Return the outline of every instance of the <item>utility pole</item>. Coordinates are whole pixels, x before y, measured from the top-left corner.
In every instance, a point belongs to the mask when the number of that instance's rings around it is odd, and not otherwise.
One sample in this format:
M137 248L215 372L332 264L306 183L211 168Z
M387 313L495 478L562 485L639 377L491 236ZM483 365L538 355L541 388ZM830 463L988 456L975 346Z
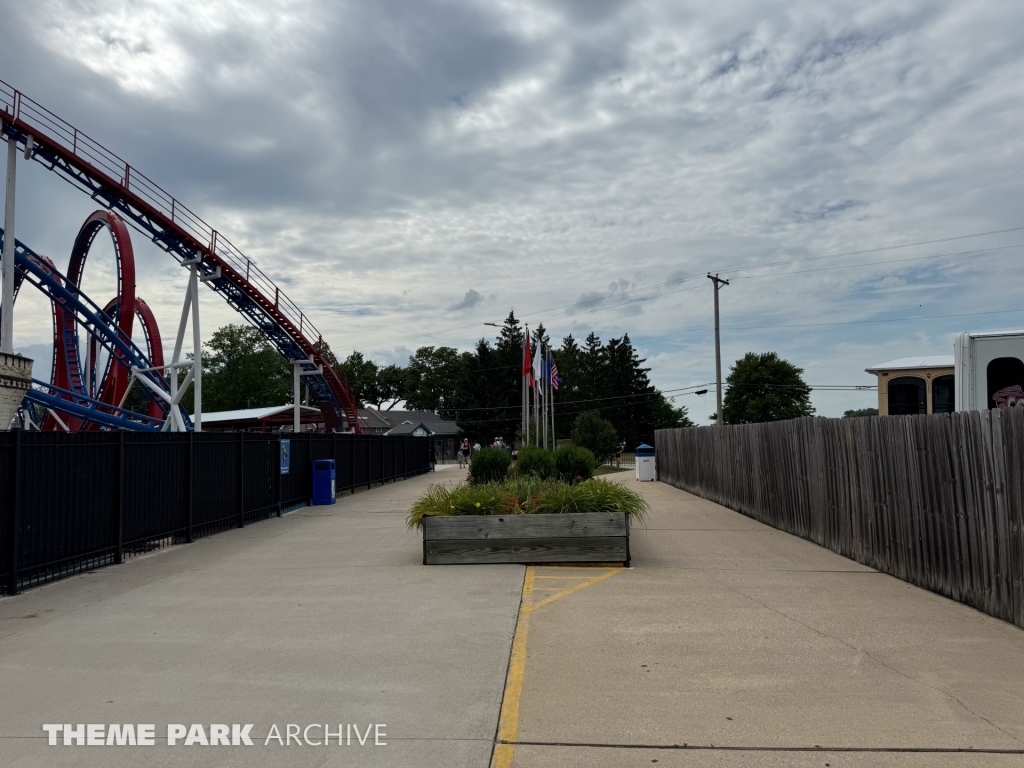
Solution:
M723 415L722 373L721 366L720 333L719 308L719 291L721 285L730 285L728 280L720 279L717 272L713 277L709 272L707 276L713 282L714 288L715 341L716 371L717 425L724 424Z

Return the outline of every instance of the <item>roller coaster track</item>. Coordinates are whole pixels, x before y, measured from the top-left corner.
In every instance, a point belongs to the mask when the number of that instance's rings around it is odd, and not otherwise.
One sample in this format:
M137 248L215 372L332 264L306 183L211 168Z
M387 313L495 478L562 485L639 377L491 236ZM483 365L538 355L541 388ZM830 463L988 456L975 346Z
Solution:
M360 430L356 401L348 384L327 358L328 350L319 331L269 277L216 230L141 173L82 132L4 82L0 80L0 116L4 137L29 151L31 157L90 196L104 207L114 211L180 262L195 262L204 281L266 336L272 345L289 360L302 362L306 384L322 411L328 428Z
M152 358L158 347L151 345L150 355L145 354L112 319L113 303L102 309L79 289L73 280L60 273L50 259L35 252L16 239L15 244L16 296L25 280L45 294L52 304L56 334L62 337L70 330L81 326L87 330L94 352L92 359L96 360L95 350L101 347L109 353L111 359L120 361L120 366L110 365L111 369L139 369L138 376L144 376L165 391L168 385L158 371L152 369ZM151 406L146 415L133 413L88 395L80 374L71 377L59 375L62 353L55 340L54 364L54 384L33 380L35 387L27 392L26 399L39 404L52 411L64 413L77 420L103 427L155 431L159 430L166 415L166 405L159 410ZM148 307L136 300L134 307L147 320ZM184 422L190 426L189 414L180 409ZM78 344L76 340L68 346L77 351ZM5 235L0 227L0 246Z

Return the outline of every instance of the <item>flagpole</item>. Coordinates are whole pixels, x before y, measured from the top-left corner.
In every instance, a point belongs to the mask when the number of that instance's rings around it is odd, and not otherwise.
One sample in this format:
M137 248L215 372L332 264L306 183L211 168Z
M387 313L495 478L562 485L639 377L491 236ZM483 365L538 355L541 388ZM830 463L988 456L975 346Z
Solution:
M527 430L526 400L527 378L523 370L523 365L522 361L525 360L526 352L526 334L524 334L521 352L521 362L520 366L522 375L521 388L521 425L520 436L525 446ZM528 327L525 332L528 334Z
M538 415L539 415L538 402L538 391L539 383L536 377L536 371L534 371L533 402L533 418L537 419L536 428L536 434L534 437L535 444L539 446L540 440L539 427L540 425ZM530 370L534 370L532 366Z
M543 446L546 450L548 446L547 411L547 404L548 400L546 364L546 347L542 343L541 348L541 356L542 362L541 369L543 380L541 385L543 432Z
M552 375L549 370L549 384L551 396L550 405L551 423L552 445L552 449L557 449L557 443L555 427L554 406L554 391L552 379L553 373Z
M529 396L529 375L526 371L526 363L524 362L523 389L523 415L525 427L523 431L523 447L529 445L530 431ZM524 360L525 362L529 355L529 328L526 324L524 338ZM530 363L532 366L532 359Z

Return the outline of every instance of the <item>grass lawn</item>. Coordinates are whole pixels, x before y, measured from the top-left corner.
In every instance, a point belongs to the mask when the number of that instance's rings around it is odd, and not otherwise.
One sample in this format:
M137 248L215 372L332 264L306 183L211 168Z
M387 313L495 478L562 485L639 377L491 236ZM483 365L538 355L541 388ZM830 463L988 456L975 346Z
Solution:
M616 467L608 465L603 465L596 468L593 473L596 476L628 471L628 468Z

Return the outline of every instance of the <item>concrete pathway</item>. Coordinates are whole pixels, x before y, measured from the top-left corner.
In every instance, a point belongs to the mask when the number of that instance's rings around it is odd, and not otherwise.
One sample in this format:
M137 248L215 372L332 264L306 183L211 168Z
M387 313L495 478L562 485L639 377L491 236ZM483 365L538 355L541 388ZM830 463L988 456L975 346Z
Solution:
M586 586L553 601L529 593L523 603L529 629L521 665L516 714L511 731L507 694L502 732L518 745L499 747L494 764L530 768L546 766L871 766L1024 766L1024 631L878 572L664 484L638 484L622 475L618 479L642 490L654 509L645 528L632 529L633 569L572 571ZM568 570L529 568L526 586L552 584L564 591Z
M339 499L334 507L312 507L29 591L0 601L0 766L413 766L419 767L487 766L490 758L524 574L522 566L423 567L420 537L404 528L405 511L431 482L461 480L460 470L447 470ZM157 746L48 746L43 723L156 724ZM263 745L273 723L284 737L287 724L356 723L364 735L369 724L386 723L386 746L352 745L336 746ZM166 746L167 724L252 724L253 747ZM322 730L314 727L309 740L322 740Z
M420 537L404 528L405 511L430 483L459 481L465 473L455 468L340 499L337 506L310 508L0 600L0 766L399 766L448 767L647 766L1024 766L1024 631L889 577L663 484L635 484L626 473L615 478L641 489L654 508L646 527L633 528L633 568L470 566L422 567ZM156 724L155 746L47 746L43 723ZM263 744L272 728L317 723L369 725L384 722L387 746L327 746ZM166 724L252 724L253 747L167 746Z

